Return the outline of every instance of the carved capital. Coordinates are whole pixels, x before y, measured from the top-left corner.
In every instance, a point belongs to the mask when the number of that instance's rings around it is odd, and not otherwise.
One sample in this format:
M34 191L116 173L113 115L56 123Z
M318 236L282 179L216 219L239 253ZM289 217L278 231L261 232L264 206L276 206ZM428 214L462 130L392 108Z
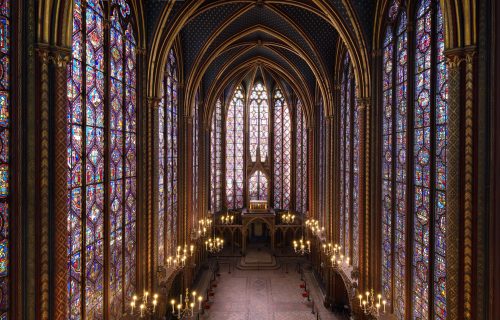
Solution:
M155 97L148 97L147 100L148 107L155 108L157 108L158 107L161 100L161 98Z
M54 63L56 67L61 68L66 68L67 65L70 61L71 57L71 53L70 53L63 51L55 51L49 56L50 61Z

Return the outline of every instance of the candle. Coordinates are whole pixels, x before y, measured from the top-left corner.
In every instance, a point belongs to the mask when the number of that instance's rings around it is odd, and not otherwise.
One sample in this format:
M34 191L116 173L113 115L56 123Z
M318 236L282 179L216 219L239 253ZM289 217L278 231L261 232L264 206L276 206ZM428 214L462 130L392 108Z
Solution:
M191 304L190 302L191 315L193 315L194 311L194 305L195 305L193 301Z
M383 305L383 311L385 314L386 309L385 311L386 304L386 300L384 300L382 301Z
M182 294L180 294L180 303L182 306Z
M380 304L381 303L377 303L376 305L377 311L377 316L379 314Z
M178 307L178 316L180 319L181 309L181 304L180 304L176 307Z
M155 309L157 302L156 300L153 300L153 314L155 311Z
M145 291L144 293L144 297L145 303L147 303L148 297L148 293L149 295L148 291Z
M172 313L176 312L175 311L174 307L175 303L175 300L172 299L171 301L172 309Z
M131 314L133 314L135 305L135 301L132 301L130 305L131 305Z
M360 302L360 308L362 305L362 297L361 293L358 297Z
M143 304L140 305L140 312L141 310L140 315L141 319L143 316L143 311L145 307L145 305Z
M201 304L203 299L202 296L200 296L198 297L199 307L198 309L200 312L201 308Z
M380 306L381 300L381 294L378 294L377 298L378 296L378 303Z

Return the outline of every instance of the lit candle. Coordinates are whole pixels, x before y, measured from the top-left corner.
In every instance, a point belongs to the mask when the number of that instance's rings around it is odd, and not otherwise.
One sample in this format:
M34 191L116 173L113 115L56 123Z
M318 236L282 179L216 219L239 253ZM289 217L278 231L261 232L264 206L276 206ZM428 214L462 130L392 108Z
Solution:
M382 301L383 307L383 311L385 314L386 309L385 311L386 305L386 300L384 300Z
M148 293L149 295L148 291L145 291L144 293L144 297L145 303L147 303L148 297Z
M381 303L377 303L376 305L377 311L377 316L379 314L380 304Z
M380 306L381 300L381 294L378 294L377 298L378 296L378 303Z
M201 304L203 299L202 296L200 296L198 297L199 307L198 309L200 312L201 308Z
M142 304L140 306L140 317L142 318L143 317L143 313L145 306L146 305Z
M172 309L172 313L176 312L175 311L174 307L175 303L175 301L173 298L171 301Z
M194 305L195 305L193 301L191 304L190 302L191 315L193 315L194 311Z
M135 301L132 301L130 305L131 305L131 314L133 314L135 305Z
M153 300L153 314L155 311L155 309L157 302L156 300Z
M180 304L176 307L178 307L178 316L180 319L181 310L181 306L183 305Z
M358 297L360 302L360 308L362 305L362 297L361 293Z

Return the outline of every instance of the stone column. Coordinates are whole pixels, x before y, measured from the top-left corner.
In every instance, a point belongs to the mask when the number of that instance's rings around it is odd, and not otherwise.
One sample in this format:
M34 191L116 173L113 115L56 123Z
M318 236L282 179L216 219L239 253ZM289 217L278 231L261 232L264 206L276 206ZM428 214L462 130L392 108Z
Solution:
M373 287L374 284L368 282L370 269L369 270L370 260L370 238L370 223L370 219L369 200L370 194L368 186L369 186L370 159L367 150L370 150L369 144L370 138L369 122L368 117L370 106L370 98L363 98L358 101L357 105L359 132L359 157L359 197L358 214L359 222L358 226L359 236L359 260L360 280L359 287L361 288L369 286Z
M54 119L53 126L54 144L53 148L54 156L53 160L54 168L54 208L53 221L52 225L54 229L54 258L53 256L54 288L53 299L50 299L52 303L53 319L62 320L66 319L67 305L67 278L68 274L67 261L67 240L68 236L67 227L68 216L67 195L68 191L67 186L68 167L67 164L67 100L67 93L68 63L72 53L68 50L54 51L51 57L54 67L54 91L55 95L54 104Z
M154 186L158 177L157 166L157 159L155 156L158 152L157 134L155 134L158 130L158 109L161 99L156 97L148 97L146 103L146 113L145 111L146 123L145 129L146 137L146 146L143 150L146 152L145 160L146 166L145 186L147 190L147 197L143 198L145 201L146 214L144 216L142 226L143 234L141 238L144 242L143 249L141 256L141 264L144 271L143 276L143 287L149 289L156 288L157 270L158 264L156 251L158 246L156 232L158 223L157 218L157 207L154 203L158 203L158 190Z
M38 56L37 67L37 78L38 82L37 89L37 100L38 108L37 112L38 124L36 129L37 141L35 148L36 152L35 162L36 170L35 182L36 188L36 218L37 222L36 227L38 231L37 241L37 276L38 288L37 293L38 297L37 302L39 304L38 313L42 320L49 319L49 186L49 94L49 61L50 51L48 46L40 45L37 49Z

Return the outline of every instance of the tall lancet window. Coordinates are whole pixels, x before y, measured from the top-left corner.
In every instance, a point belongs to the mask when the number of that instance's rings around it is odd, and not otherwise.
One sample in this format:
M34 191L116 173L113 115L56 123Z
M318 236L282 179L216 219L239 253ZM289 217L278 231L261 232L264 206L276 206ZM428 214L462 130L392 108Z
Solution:
M134 33L131 26L131 12L127 1L111 1L111 16L107 17L98 0L89 0L84 7L80 1L74 2L73 41L72 62L69 69L68 90L68 163L69 167L68 184L69 191L68 246L69 271L68 284L68 319L101 318L107 312L113 317L120 317L125 310L124 302L130 298L135 290L136 274L136 77L136 45ZM104 29L104 19L110 19L110 29ZM109 219L109 229L105 226L104 219ZM110 280L109 284L103 281L107 275ZM105 298L110 302L104 306ZM104 33L109 31L109 38ZM110 100L104 99L109 94Z
M10 284L9 280L10 272L10 254L9 241L10 233L9 226L10 210L9 206L10 190L9 182L10 174L10 155L9 151L10 139L11 115L12 111L10 89L10 72L11 24L11 0L5 0L0 5L0 98L0 202L0 219L1 223L0 230L0 288L1 292L0 301L0 319L9 319L8 315L10 302Z
M296 211L300 213L305 213L307 210L307 201L308 197L307 182L308 171L307 168L308 146L308 133L305 113L303 109L302 101L300 99L297 101L296 112L296 163L296 186L295 190L296 204Z
M326 139L326 120L323 102L323 100L320 96L319 101L319 107L317 120L318 122L318 140L318 153L317 151L318 160L318 219L321 225L323 226L327 225L326 218L326 182L326 156L327 152Z
M279 88L275 88L273 99L274 105L273 119L274 137L274 208L286 209L290 209L291 169L291 117L287 102L282 92Z
M198 220L199 212L199 189L200 185L199 181L200 163L200 143L199 139L200 125L200 113L199 90L195 97L195 103L193 113L193 119L192 123L193 127L192 138L192 152L193 160L192 164L193 168L192 175L192 222L194 226Z
M221 99L217 99L215 108L211 124L211 131L210 150L211 160L210 164L211 168L211 211L214 213L220 211L222 208L222 149L222 104Z
M178 93L178 75L177 60L173 49L171 49L168 56L163 83L163 94L158 111L159 111L158 140L158 181L159 187L158 198L158 266L164 266L166 262L166 257L173 254L177 245L177 225L178 203L178 103L177 95Z
M268 180L266 176L263 172L258 170L251 175L249 179L249 194L250 200L268 200Z
M347 52L343 60L342 79L341 77L340 129L340 245L345 248L345 254L352 258L353 264L357 264L359 259L358 255L359 251L358 234L358 222L359 180L358 176L359 168L358 158L359 136L359 131L357 117L357 110L355 90L355 83L352 66L350 60L349 54Z
M235 91L227 110L226 125L226 204L228 209L233 209L242 208L244 205L244 145L245 138L244 127L244 93L242 87L238 86Z
M269 115L268 96L266 88L261 82L256 82L250 94L249 101L249 137L250 157L252 162L257 162L257 158L261 162L265 162L268 156L269 122Z
M396 0L389 9L384 43L383 68L383 102L382 199L382 287L391 304L391 308L398 318L446 319L446 254L445 231L446 201L446 154L447 130L447 72L443 54L444 48L443 18L438 0L420 0L415 3L415 15L407 20L406 9ZM414 50L410 52L407 38L415 43ZM408 20L413 21L414 31L407 30ZM407 245L408 233L411 229L412 244ZM411 305L406 304L405 295L409 292ZM411 274L406 273L407 265L411 265ZM408 56L415 56L413 61L408 60ZM413 195L408 203L408 194ZM413 167L413 171L408 171L408 167ZM409 95L415 98L409 101Z

